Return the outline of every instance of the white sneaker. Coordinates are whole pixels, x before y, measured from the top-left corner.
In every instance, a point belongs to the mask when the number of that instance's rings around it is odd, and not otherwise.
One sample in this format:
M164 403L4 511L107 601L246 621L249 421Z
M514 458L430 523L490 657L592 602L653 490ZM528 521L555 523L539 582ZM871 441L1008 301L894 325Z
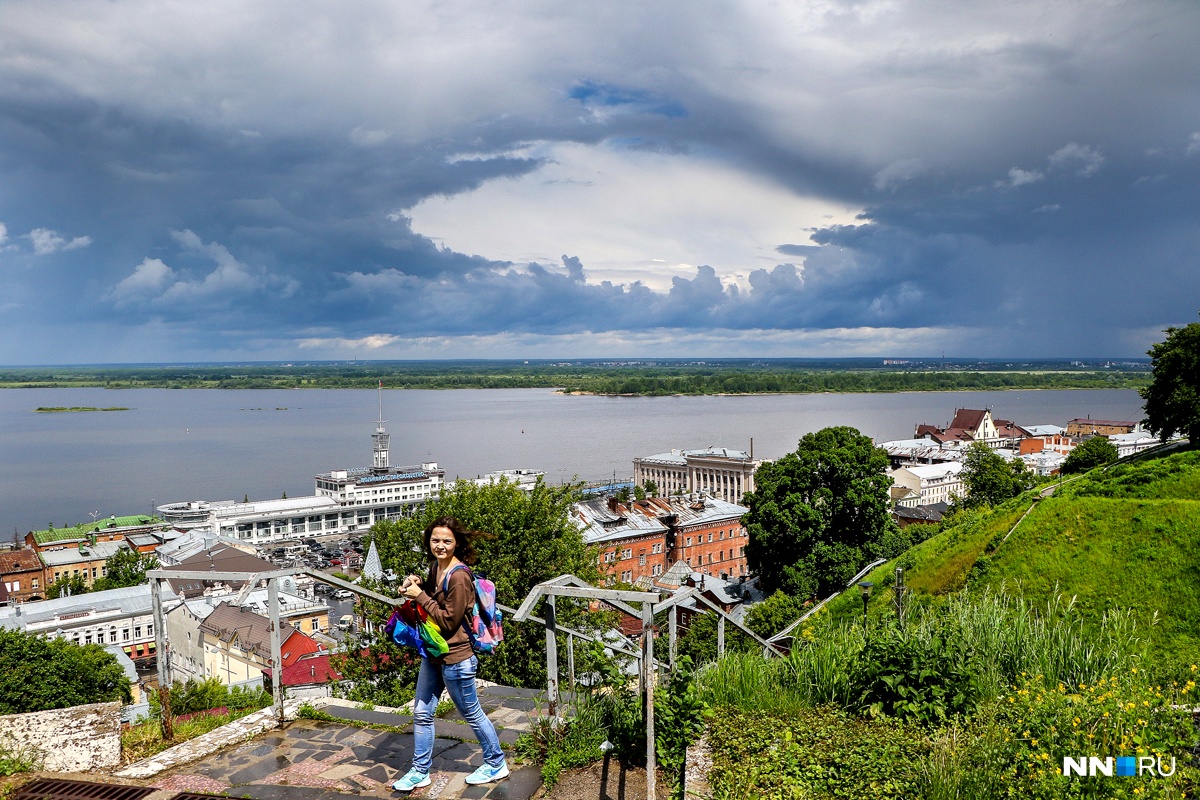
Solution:
M505 760L499 767L494 767L484 764L477 769L470 775L465 778L465 782L470 785L477 785L497 781L508 777L510 773Z

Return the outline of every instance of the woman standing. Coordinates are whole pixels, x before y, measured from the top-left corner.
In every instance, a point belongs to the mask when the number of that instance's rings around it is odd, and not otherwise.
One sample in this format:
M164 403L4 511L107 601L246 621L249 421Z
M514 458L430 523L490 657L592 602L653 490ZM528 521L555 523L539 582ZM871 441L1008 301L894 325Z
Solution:
M483 750L484 763L464 780L469 784L482 784L506 778L510 773L494 727L483 711L476 690L477 659L462 621L476 598L470 570L455 568L475 561L471 540L473 533L453 517L444 516L435 520L424 530L425 553L437 561L424 582L416 575L407 575L402 584L402 595L417 601L440 630L449 648L444 656L422 658L414 703L414 756L412 769L392 785L396 791L409 791L429 785L434 739L434 714L443 689L447 690L458 711L471 726Z

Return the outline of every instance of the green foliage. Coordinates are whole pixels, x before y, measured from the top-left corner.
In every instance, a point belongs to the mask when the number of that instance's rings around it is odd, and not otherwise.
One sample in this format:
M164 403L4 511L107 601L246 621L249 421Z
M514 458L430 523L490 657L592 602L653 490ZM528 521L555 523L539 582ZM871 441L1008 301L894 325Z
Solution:
M687 749L704 731L706 720L713 715L708 705L702 698L695 683L691 660L684 657L677 660L675 669L663 691L657 692L654 699L655 750L658 767L672 777L675 787L674 796L682 800Z
M997 505L1018 495L1033 485L1034 479L1020 460L1009 461L982 442L973 442L967 449L960 478L967 490L967 497L961 502L968 507L984 505Z
M858 431L849 427L835 427L804 435L795 452L760 467L756 474L756 489L744 498L749 511L745 518L749 539L746 549L747 560L767 591L780 590L797 597L822 596L841 586L860 568L881 539L895 528L889 512L890 479L884 474L889 462L886 454Z
M1073 474L1087 471L1116 461L1119 455L1116 447L1103 436L1094 436L1072 449L1065 460L1061 468L1062 474Z
M1095 497L1160 500L1175 499L1192 500L1200 498L1200 451L1177 452L1161 458L1117 464L1102 473L1084 476L1064 485L1055 495L1060 498Z
M89 588L84 578L78 575L65 576L47 585L46 590L46 599L54 599L69 596L74 596L87 593Z
M400 647L387 637L367 633L368 625L346 634L346 649L331 655L331 664L348 683L347 687L337 683L331 687L333 695L358 702L366 702L394 708L402 707L413 699L420 662L414 651ZM390 617L393 606L366 598L359 598L357 609L368 621L373 623L374 630L381 631ZM385 583L364 581L362 586L385 595L395 594L394 588ZM394 523L380 522L372 530L388 527Z
M233 710L256 710L270 705L273 699L270 693L261 688L229 687L214 677L200 680L190 679L172 685L170 689L170 710L175 717L208 710L222 708ZM149 699L152 716L158 717L161 712L157 693L151 693Z
M61 387L71 386L256 389L315 388L375 388L381 379L388 388L429 389L482 388L554 388L591 393L657 395L693 394L934 391L1051 388L1134 388L1146 384L1147 372L1078 367L1061 361L1027 362L1015 370L1011 363L938 363L898 369L860 360L706 360L702 363L664 360L653 366L592 361L533 363L527 361L361 362L354 365L332 364L181 366L26 367L0 369L0 386Z
M873 716L886 715L929 725L968 713L973 709L980 693L978 669L969 646L954 629L948 626L928 637L909 635L910 629L889 624L870 632L865 646L859 655L854 677L854 690L858 695L858 704Z
M146 583L146 570L158 569L159 565L158 559L151 554L143 554L133 550L121 549L107 560L104 576L97 579L92 586L93 591L99 591L140 585Z
M35 747L25 747L11 743L0 737L0 777L5 777L20 773L39 771L44 767L44 754Z
M803 601L781 591L777 591L763 601L750 607L745 616L745 626L763 638L769 638L800 618L804 612Z
M1194 448L1200 440L1200 323L1194 322L1182 328L1169 327L1165 330L1166 339L1152 347L1148 352L1152 361L1152 379L1149 385L1139 391L1144 401L1147 427L1164 442L1177 433L1186 434Z
M16 630L0 629L0 714L25 713L109 701L131 702L130 683L114 656L99 645L78 645L67 639L49 638Z
M540 764L542 781L548 789L556 785L563 770L587 765L601 758L603 753L600 747L607 737L605 712L600 704L585 702L576 711L575 715L569 720L557 720L546 717L535 719L528 732L520 735L515 745L515 751L524 758Z
M709 776L716 800L806 800L810 798L901 798L918 797L916 789L920 776L920 763L929 746L921 730L889 717L869 721L834 707L803 708L785 715L720 710L714 715L708 736L714 764Z

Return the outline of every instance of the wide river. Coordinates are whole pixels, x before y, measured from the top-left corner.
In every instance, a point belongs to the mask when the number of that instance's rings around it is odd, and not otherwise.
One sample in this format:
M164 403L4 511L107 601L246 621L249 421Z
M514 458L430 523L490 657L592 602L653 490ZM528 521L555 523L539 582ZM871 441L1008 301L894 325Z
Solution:
M0 536L88 521L97 516L149 513L155 505L186 500L263 499L312 494L314 475L334 469L371 465L371 436L380 411L375 390L110 390L98 389L13 389L0 393ZM666 451L714 446L749 449L759 458L773 458L793 450L802 435L831 425L850 425L879 441L911 437L917 423L947 424L957 408L992 408L995 416L1025 424L1063 424L1076 417L1128 420L1141 418L1141 400L1133 390L1085 390L778 395L640 398L560 395L546 389L426 391L384 390L383 414L391 440L390 463L396 466L436 460L450 479L510 468L537 469L555 484L577 476L590 481L632 475L632 458ZM37 407L129 407L119 412L35 413Z

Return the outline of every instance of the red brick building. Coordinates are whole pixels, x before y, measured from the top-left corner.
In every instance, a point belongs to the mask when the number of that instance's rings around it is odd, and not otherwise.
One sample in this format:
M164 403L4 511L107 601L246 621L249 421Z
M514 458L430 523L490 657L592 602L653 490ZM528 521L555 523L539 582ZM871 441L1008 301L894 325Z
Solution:
M740 520L748 508L704 495L693 495L682 498L651 498L622 504L614 498L599 498L576 503L572 517L583 530L585 541L600 548L600 566L610 582L647 586L677 562L682 561L694 572L728 578L746 575L748 570L745 557L746 531Z
M9 602L16 604L32 600L42 600L45 596L45 584L44 565L34 550L26 548L20 550L0 552L0 583L6 587Z

